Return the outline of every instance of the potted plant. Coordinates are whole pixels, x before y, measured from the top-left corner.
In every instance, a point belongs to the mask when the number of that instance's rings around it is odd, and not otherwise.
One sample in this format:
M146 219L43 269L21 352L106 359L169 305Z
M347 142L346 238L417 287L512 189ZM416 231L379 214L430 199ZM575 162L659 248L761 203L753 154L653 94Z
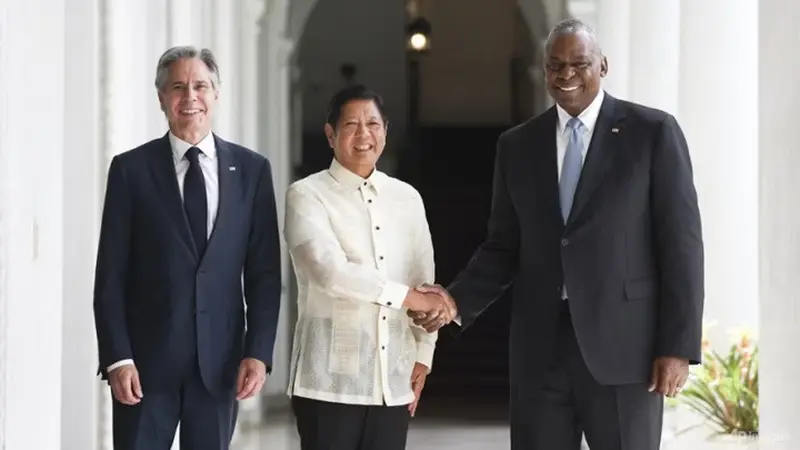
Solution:
M713 350L706 339L703 343L703 360L679 396L675 399L677 404L682 405L701 416L704 420L700 425L710 428L713 432L711 441L725 443L711 448L756 448L759 428L758 401L758 348L750 333L742 331L726 353Z

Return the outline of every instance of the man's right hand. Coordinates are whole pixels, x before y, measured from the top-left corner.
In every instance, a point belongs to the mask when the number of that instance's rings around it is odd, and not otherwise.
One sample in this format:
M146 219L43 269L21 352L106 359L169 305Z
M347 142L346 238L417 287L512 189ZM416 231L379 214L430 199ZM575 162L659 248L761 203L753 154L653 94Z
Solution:
M113 369L109 374L109 381L114 398L121 403L127 405L134 405L139 403L143 396L138 371L134 365L130 364Z
M413 308L409 307L408 315L413 319L415 324L422 327L429 332L435 332L445 325L449 324L458 314L457 308L454 300L444 288L438 285L431 285L425 284L413 290L425 296L434 296L438 298L439 308L423 309Z

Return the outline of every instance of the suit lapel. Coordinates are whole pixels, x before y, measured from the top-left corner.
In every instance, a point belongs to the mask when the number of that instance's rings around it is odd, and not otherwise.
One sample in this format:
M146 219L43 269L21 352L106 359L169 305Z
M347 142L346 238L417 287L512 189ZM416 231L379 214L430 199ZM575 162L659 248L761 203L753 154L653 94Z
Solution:
M608 171L619 145L614 141L618 139L619 123L624 119L624 115L620 109L616 107L616 99L606 94L601 107L578 184L572 209L568 218L567 226L571 225L577 218Z
M219 201L217 213L206 250L205 255L209 254L215 242L220 240L219 234L224 235L228 222L234 215L234 208L242 193L241 169L238 165L234 154L228 143L214 134L215 145L217 152Z
M541 125L535 132L532 142L541 142L543 147L536 165L538 169L539 175L535 178L542 181L541 191L544 193L544 200L547 204L548 214L560 227L563 226L563 219L561 214L559 192L557 136L557 124L558 118L556 109L553 107L545 112Z
M165 209L179 237L193 258L197 259L197 251L192 239L177 180L171 145L167 134L157 142L156 147L150 156L148 164L162 199L165 203Z

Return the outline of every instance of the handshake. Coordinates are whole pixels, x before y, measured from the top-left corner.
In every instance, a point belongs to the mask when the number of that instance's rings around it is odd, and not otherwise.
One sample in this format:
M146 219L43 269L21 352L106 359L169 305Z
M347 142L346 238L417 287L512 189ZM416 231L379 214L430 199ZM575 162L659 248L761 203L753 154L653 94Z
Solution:
M413 319L415 324L422 327L430 333L435 332L445 325L449 324L458 314L457 308L454 300L442 286L435 285L424 284L409 291L404 301L404 305L408 310L408 316Z

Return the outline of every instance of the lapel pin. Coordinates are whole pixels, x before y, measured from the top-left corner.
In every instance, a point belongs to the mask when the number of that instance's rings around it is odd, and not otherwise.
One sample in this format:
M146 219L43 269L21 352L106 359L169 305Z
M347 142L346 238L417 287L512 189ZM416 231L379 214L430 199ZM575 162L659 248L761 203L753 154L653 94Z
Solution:
M228 170L234 172L232 171L236 171L236 167L234 166L230 166L229 165Z
M619 132L619 128L612 128L612 130L611 130L613 134L618 134Z

